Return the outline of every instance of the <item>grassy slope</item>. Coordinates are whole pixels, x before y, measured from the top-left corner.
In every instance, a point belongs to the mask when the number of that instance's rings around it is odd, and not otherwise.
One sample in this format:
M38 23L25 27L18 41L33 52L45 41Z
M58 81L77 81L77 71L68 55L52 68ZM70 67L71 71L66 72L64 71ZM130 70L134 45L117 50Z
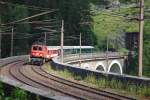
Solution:
M128 20L127 21L125 17L116 16L116 13L120 15L126 15L124 16L131 15L137 16L139 13L139 9L135 8L124 8L120 9L115 9L111 11L104 10L102 11L98 11L95 13L100 13L93 16L93 23L94 27L93 30L95 34L97 37L98 46L105 44L105 45L107 44L103 41L101 40L106 40L107 33L112 39L117 34L125 32L138 32L139 30L139 26L138 21L131 20L133 21ZM149 57L150 51L150 32L150 21L149 19L145 19L144 32L144 43L143 60L143 64L144 68L143 69L144 75L149 76L150 76L149 69L150 71L150 67L147 66L150 66L150 55ZM149 9L150 7L150 0L145 0L145 9ZM145 16L150 16L150 14L149 12L145 12Z
M126 85L120 81L115 79L110 80L108 81L106 77L102 77L98 79L94 76L95 75L90 74L83 78L79 75L76 75L72 73L67 70L61 71L63 70L56 70L52 69L52 67L47 64L46 63L43 67L43 69L52 74L60 77L66 79L82 84L88 86L100 89L105 89L103 90L110 91L116 93L118 93L122 95L125 95L131 97L135 97L139 99L137 100L149 100L150 96L150 88L148 87L147 87L140 85L141 86L130 84L126 84Z
M111 11L105 10L96 12L99 14L94 15L93 18L94 24L93 22L94 27L93 30L97 37L98 41L98 45L100 45L101 40L105 40L108 33L110 35L108 36L112 38L115 37L115 35L118 35L125 32L137 32L138 30L138 22L136 21L125 20L127 19L121 15L127 15L133 13L137 12L135 11L137 10L131 11L131 9L125 8L123 9L115 9Z

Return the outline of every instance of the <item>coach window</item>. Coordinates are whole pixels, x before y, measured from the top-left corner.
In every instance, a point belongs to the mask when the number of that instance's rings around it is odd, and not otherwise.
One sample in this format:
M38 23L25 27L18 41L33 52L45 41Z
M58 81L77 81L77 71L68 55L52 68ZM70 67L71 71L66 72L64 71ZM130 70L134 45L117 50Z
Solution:
M51 51L49 49L48 53L51 54Z
M57 50L54 50L55 55L57 52Z

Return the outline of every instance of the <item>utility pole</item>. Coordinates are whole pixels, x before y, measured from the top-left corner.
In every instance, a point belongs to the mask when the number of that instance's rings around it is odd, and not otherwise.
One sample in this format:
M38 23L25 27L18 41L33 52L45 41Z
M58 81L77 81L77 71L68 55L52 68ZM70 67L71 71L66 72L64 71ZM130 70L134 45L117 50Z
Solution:
M0 58L1 60L1 55L2 45L1 41L2 43L2 32L1 34L2 30L1 27L2 29L1 20L1 13L0 15Z
M141 78L142 74L142 62L143 58L142 60L143 56L143 36L144 22L144 0L140 0L140 16L139 29L139 40L138 53L138 68L139 70L138 74Z
M47 42L46 39L47 37L46 32L44 32L45 36L44 41L46 46Z
M81 52L82 41L81 32L80 34L80 47L79 60L80 60L79 63L79 67L81 67L81 56L82 50Z
M108 53L109 41L109 37L107 33L107 49L106 47L107 51L106 49L106 55L107 67L108 69L108 64L109 66L108 61Z
M0 60L1 58L1 51L2 45L1 47L2 42L1 44L2 40L2 36L1 29L1 25L0 27ZM0 25L1 23L1 18L0 20Z
M14 28L12 27L11 40L11 56L13 56L13 43L14 41L13 40Z
M64 39L64 20L62 20L61 35L61 63L63 63L63 51Z

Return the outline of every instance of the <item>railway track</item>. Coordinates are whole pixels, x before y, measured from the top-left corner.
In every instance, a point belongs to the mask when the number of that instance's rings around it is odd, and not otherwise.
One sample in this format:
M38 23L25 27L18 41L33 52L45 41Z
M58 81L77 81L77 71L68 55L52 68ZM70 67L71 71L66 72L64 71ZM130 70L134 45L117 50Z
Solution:
M43 86L38 84L38 82L34 81L33 81L25 76L25 75L21 73L19 69L22 67L23 67L24 62L22 60L21 62L17 62L14 64L13 64L10 66L8 72L9 70L9 74L14 78L12 79L16 79L15 80L30 86L37 88L42 87L40 88L45 89Z
M26 66L23 65L23 62L17 62L12 64L10 64L12 65L7 68L9 75L10 76L15 80L24 84L35 88L40 89L44 91L48 91L48 93L52 96L59 95L60 96L64 96L62 94L57 92L53 90L50 90L50 88L44 85L37 81L36 81L31 77L27 77L27 75L22 72L21 69Z
M129 97L120 95L106 91L90 87L84 85L71 81L67 80L63 78L61 78L52 74L51 74L46 71L41 67L37 66L39 67L33 67L32 65L32 70L34 70L34 72L39 74L43 76L44 77L49 78L47 79L53 80L66 85L76 88L86 91L89 91L87 92L91 93L104 96L104 97L108 97L109 99L122 100L136 100L133 98Z
M31 68L34 66L27 66L25 67L24 67L20 70L22 70L22 73L27 74L27 77L35 77L33 78L35 82L36 81L37 81L51 89L55 90L62 93L66 95L68 95L77 99L81 99L83 100L87 99L94 100L99 100L97 99L105 100L109 98L101 95L99 95L92 93L91 93L88 91L82 90L78 88L72 87L74 86L70 86L67 84L62 84L62 83L55 80L52 80L38 73ZM109 100L113 100L115 99L111 99ZM29 69L30 71L30 72L28 71ZM36 67L38 67L37 65ZM31 74L32 72L32 76Z
M19 62L12 63L12 64L9 68L9 72L12 77L16 80L23 83L24 84L29 85L33 87L38 88L43 90L48 91L52 90L56 92L56 94L60 95L64 96L63 95L75 98L75 99L79 99L86 100L84 99L97 100L136 100L133 98L127 97L112 93L97 89L86 86L70 81L64 79L56 76L49 73L48 73L42 69L43 68L39 66L27 65L23 65L24 62L22 61L17 61Z

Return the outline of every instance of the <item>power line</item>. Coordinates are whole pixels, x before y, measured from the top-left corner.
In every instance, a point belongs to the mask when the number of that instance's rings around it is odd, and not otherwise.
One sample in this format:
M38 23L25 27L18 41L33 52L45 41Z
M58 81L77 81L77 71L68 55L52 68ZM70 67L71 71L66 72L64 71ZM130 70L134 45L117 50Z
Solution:
M11 22L4 24L0 24L3 26L8 25L12 25L12 24L20 22L31 19L39 16L51 13L56 11L58 10L50 10L52 11L48 11L36 14L32 16L27 17L22 19Z
M50 8L46 8L34 6L25 5L21 4L17 4L8 2L0 1L0 4L7 5L16 6L20 6L24 8L35 10L43 11L47 11L51 9Z
M37 21L29 21L25 22L15 23L12 25L19 24L49 24L58 23L56 22L52 22L57 19L51 19L53 20L49 20Z
M37 27L34 29L45 30L43 31L55 32L60 32L58 29L58 31L54 29L45 28L43 27Z
M58 28L62 26L59 25L55 25L51 26L43 26L43 28L57 28L58 26Z

